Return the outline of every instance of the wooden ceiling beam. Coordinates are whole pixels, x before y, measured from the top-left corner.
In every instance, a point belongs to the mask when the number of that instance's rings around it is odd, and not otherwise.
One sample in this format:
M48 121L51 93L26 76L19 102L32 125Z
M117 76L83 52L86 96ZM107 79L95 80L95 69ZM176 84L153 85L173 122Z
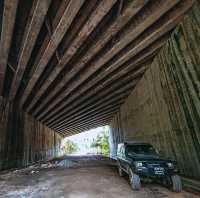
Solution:
M102 89L99 93L95 94L91 97L85 99L81 102L73 103L67 107L61 112L60 111L58 116L56 113L55 117L50 118L48 121L45 121L45 124L49 125L51 123L56 120L57 121L58 119L61 120L63 116L61 115L64 115L64 117L67 117L75 112L82 110L80 109L87 110L85 109L91 105L94 106L95 104L99 105L102 101L106 101L108 99L112 96L129 91L131 91L135 86L139 79L139 78L144 72L146 68L144 65L142 68L141 68L135 73L130 74L127 78L127 76L123 76L120 78L118 78L116 79L116 83L114 85L110 84L110 86L108 86Z
M114 114L100 119L98 120L90 120L86 123L85 124L83 123L80 124L71 128L64 128L58 131L55 131L62 134L65 130L66 133L66 131L70 131L72 133L76 131L77 131L77 129L81 132L82 132L88 129L89 128L95 128L99 125L103 123L104 125L108 125L112 119L114 115Z
M119 98L116 100L111 102L105 103L105 104L100 106L87 111L86 112L74 117L73 119L66 120L62 123L60 123L56 126L54 125L50 127L56 129L61 127L64 126L65 126L80 120L83 118L84 118L89 115L89 116L94 114L99 113L105 110L112 108L117 105L120 105L124 103L124 99L126 98Z
M10 1L12 0L4 0L4 6L2 20L2 28L0 42L0 96L4 95L3 94L3 90L7 65L7 62L10 48L11 44L14 27L18 4L18 0Z
M37 81L41 75L45 68L45 67L51 58L55 51L65 34L72 22L74 18L83 4L85 0L70 0L59 22L55 28L51 37L47 45L47 46L42 54L40 59L38 61L36 66L35 64L35 69L31 77L30 78L28 83L25 89L19 104L22 109L24 103L32 90Z
M186 1L184 2L182 1L173 9L169 12L167 18L168 16L168 21L165 21L163 25L155 31L152 33L150 38L143 39L143 43L142 41L139 46L144 46L146 43L148 46L148 42L152 42L155 36L162 37L166 32L170 32L176 25L181 19L185 12L193 5L193 1ZM131 51L127 52L130 53L130 57L127 56L127 59L128 59L133 56ZM72 128L73 126L73 121L72 123ZM126 61L126 59L124 60L121 61ZM75 126L77 124L75 123L74 123ZM84 119L88 120L87 118ZM68 127L70 127L69 124ZM85 122L84 124L86 124ZM120 59L119 60L120 62Z
M126 81L118 83L118 85L112 86L104 91L105 92L100 92L97 97L84 100L83 102L78 105L75 105L74 109L73 107L73 103L71 108L70 106L63 111L59 116L54 116L49 119L45 124L48 125L55 122L61 121L67 117L67 115L69 116L75 114L75 112L76 112L87 109L88 106L94 107L96 103L97 105L99 104L103 101L109 100L112 96L115 96L120 94L125 93L129 90L132 90L136 84L137 80L134 81L133 79L127 79ZM80 105L80 109L79 107ZM66 117L65 115L66 113Z
M106 15L116 2L118 0L112 0L106 1L108 0L102 0L97 7L90 16L86 23L78 34L74 41L73 41L69 47L65 52L63 56L56 67L53 72L51 72L48 78L42 86L38 91L35 96L33 100L31 101L30 108L35 104L40 97L49 86L56 78L58 74L62 71L67 64L68 62L87 38L90 34L95 28L103 18ZM26 99L25 97L24 101L24 103Z
M129 95L132 89L132 86L131 89L129 89L119 94L111 94L113 95L106 98L108 98L107 100L103 99L96 102L87 106L87 107L80 109L78 109L69 113L68 115L64 115L64 117L60 117L59 120L52 122L47 126L51 127L55 127L64 123L66 123L65 122L77 117L86 113L89 111L95 111L95 110L103 107L111 103L114 103L119 100L124 99Z
M95 112L92 114L79 120L76 120L76 121L69 124L66 124L62 126L55 129L53 128L54 130L58 130L64 128L68 127L66 128L68 128L78 125L83 122L84 123L91 119L98 120L98 118L104 116L102 117L107 116L109 115L114 113L112 112L116 113L119 110L120 104L118 104L113 107L107 108L109 109L104 109L104 111L96 112Z
M104 31L96 43L90 47L88 51L86 51L85 55L79 59L77 63L71 68L71 70L66 73L63 80L59 82L55 88L49 93L48 97L43 100L41 105L46 103L52 99L74 76L75 74L79 72L92 57L99 52L112 37L139 11L143 8L142 7L150 0L134 0L123 13L117 17L113 24ZM52 72L54 73L48 78L52 80L47 80L40 90L37 93L37 94L31 102L26 111L30 111L34 106L38 100L56 77L63 67L67 62L71 56L76 52L74 50L73 54L67 55L70 51L79 39L79 37L78 37L67 51L66 54L67 57L64 56L65 60L64 65L61 60L61 62L62 66L58 65L59 70L56 70L56 72ZM92 15L91 18L95 19ZM108 4L111 1L107 1ZM103 15L99 18L100 19L101 19ZM80 43L79 46L82 42L78 42ZM36 110L37 106L36 108L33 108ZM82 33L84 30L83 28ZM101 3L104 4L104 2Z
M102 57L96 61L87 69L83 71L80 75L78 79L74 79L66 89L47 107L45 109L43 113L44 114L52 109L58 104L74 90L79 86L93 74L105 64L115 55L121 50L128 44L135 39L144 31L153 24L157 22L157 20L174 6L178 3L178 0L168 0L164 2L159 6L159 10L157 4L153 5L152 12L149 12L149 16L147 16L144 18L140 18L140 22L139 24L137 20L137 25L128 34L124 36L122 40L115 44L113 48L110 50ZM155 35L154 32L152 33L146 37L145 41L147 42L148 40L148 43L143 42L143 40L136 46L131 49L129 53L125 53L121 58L113 63L110 67L117 67L117 65L123 64L128 59L126 58L130 58L130 53L133 56L140 52L140 51L146 47L152 42L156 40L160 35L161 34ZM166 26L164 25L160 27L159 27L157 32L161 33L159 32L161 31L164 35L163 28ZM109 66L108 69L109 71ZM95 79L94 77L93 80Z
M101 127L108 125L110 122L109 118L107 121L105 121L99 122L94 124L96 125L88 125L84 127L81 127L72 131L69 132L67 131L60 133L63 137L71 136L79 133L94 129L94 128Z
M105 87L101 87L101 88L99 91L99 92L95 90L95 92L93 92L92 97L90 94L88 97L84 97L82 100L82 97L78 100L71 103L71 105L67 105L62 111L58 112L55 114L53 114L49 117L43 120L45 121L42 121L46 124L61 117L66 113L66 114L70 112L72 111L70 110L76 109L80 106L82 109L86 105L93 104L91 103L98 101L96 100L101 100L108 95L111 95L120 91L119 89L123 87L124 89L122 90L131 89L136 85L138 79L139 79L137 75L131 75L127 77L125 76L122 78L117 78L116 80L116 84L109 84ZM80 105L83 104L84 102L84 105Z
M88 118L85 120L81 121L75 125L73 125L69 127L64 127L58 130L54 130L57 132L60 132L64 130L70 130L81 126L85 126L95 123L93 122L97 123L100 122L104 120L108 120L112 119L115 114L116 113L117 113L119 109L112 109L114 110L109 110L111 111L106 113L108 114L102 114L96 115L96 116L92 118Z
M110 100L111 100L116 97L116 98L127 95L131 92L136 84L136 82L134 81L129 81L126 85L125 82L122 86L118 86L118 89L112 89L112 93L111 91L110 94L103 93L105 94L101 94L102 97L96 97L94 100L84 101L74 108L70 108L68 112L66 112L66 115L64 110L63 113L59 118L58 116L57 119L52 119L52 121L48 122L45 123L48 125L53 124L61 122L65 119L71 116L76 115L83 112L87 111L87 110Z
M96 123L81 127L79 127L75 129L68 131L63 131L58 134L62 135L64 137L70 136L83 132L99 127L108 125L110 123L111 117L110 119Z
M20 51L17 68L12 83L10 92L9 99L12 100L15 98L16 94L21 82L27 64L36 41L38 35L42 26L49 7L51 2L51 0L38 0L33 3L33 5L32 10L31 10L29 19L28 19L26 27L22 44Z
M99 75L95 78L90 81L82 87L81 87L80 91L78 90L74 96L71 99L69 98L60 106L55 110L57 112L55 113L54 111L50 112L49 111L47 116L47 113L45 119L41 116L45 115L44 110L38 117L39 120L40 118L43 122L44 121L50 117L53 115L51 114L55 114L59 115L62 110L63 109L72 101L74 101L76 97L78 98L82 93L85 96L81 97L81 101L82 100L88 96L88 94L91 96L95 94L100 92L101 89L109 83L115 83L115 78L119 78L120 75L125 73L127 72L123 72L123 70L127 70L127 67L133 69L141 64L141 62L145 61L146 59L149 60L149 56L150 57L163 45L164 41L162 39L161 42L157 42L151 46L137 57L137 58L130 63L124 66L121 66L123 69L120 70L117 66L117 68L113 67L109 70L104 71L107 73L102 72L104 73L100 75ZM119 69L119 76L117 77L110 74L115 71L115 70ZM105 78L105 80L97 86L96 83L104 79ZM84 94L88 89L91 89L90 92L87 94ZM105 77L109 76L108 78ZM94 87L93 88L93 89L90 88Z
M104 0L67 0L57 1L45 0L41 1L36 0L31 3L4 0L1 6L2 14L0 53L0 94L15 102L22 108L44 124L64 135L67 135L109 122L141 78L155 56L166 41L174 28L180 22L184 15L194 4L195 0L136 0L132 1ZM20 7L26 5L26 12ZM16 45L20 49L16 51ZM12 67L8 62L12 61Z

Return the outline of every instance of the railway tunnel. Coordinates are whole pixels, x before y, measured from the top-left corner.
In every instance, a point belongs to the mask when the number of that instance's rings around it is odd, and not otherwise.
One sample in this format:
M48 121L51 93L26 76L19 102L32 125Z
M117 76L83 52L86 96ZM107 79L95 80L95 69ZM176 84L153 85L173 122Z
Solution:
M0 53L0 171L20 167L25 167L40 160L46 160L59 156L61 140L65 137L100 126L109 125L112 142L111 149L111 156L115 159L117 144L124 141L137 140L152 143L165 157L169 157L177 161L181 176L189 179L194 187L199 190L200 174L200 0L53 0L35 0L31 1L23 0L0 0L0 30L1 34Z

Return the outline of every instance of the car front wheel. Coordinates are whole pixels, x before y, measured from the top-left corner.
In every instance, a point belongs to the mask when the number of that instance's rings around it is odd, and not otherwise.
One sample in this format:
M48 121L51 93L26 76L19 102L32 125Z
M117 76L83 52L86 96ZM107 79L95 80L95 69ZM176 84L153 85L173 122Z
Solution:
M181 192L182 190L182 184L180 176L176 175L172 175L171 177L172 187L173 191L176 192Z
M124 172L121 167L122 166L118 165L118 172L120 177L124 176Z
M129 172L129 179L131 186L133 190L140 190L141 187L141 183L140 178L138 175L134 174L134 173L130 167Z

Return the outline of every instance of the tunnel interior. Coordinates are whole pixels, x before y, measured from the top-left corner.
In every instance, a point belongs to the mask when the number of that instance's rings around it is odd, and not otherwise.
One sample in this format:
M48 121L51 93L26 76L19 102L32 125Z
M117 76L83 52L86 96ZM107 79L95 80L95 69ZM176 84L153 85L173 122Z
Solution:
M117 143L133 140L148 142L152 144L167 158L171 158L177 161L180 173L186 183L190 181L195 188L200 190L200 4L199 0L104 0L100 1L96 0L37 0L33 1L19 0L12 1L6 0L0 0L0 30L1 34L0 53L0 170L5 170L13 168L25 167L37 161L51 159L60 155L61 140L65 137L101 126L109 125L111 138L111 157L116 158Z

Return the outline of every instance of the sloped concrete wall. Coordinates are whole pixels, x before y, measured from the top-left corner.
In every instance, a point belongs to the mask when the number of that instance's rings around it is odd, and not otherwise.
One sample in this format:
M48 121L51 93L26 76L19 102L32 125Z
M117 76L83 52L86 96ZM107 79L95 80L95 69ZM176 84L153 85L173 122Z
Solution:
M17 107L11 103L7 102L1 96L0 101L0 170L3 169L26 166L31 163L39 160L43 160L51 158L56 156L59 154L61 138L58 134L43 125L39 122L35 120L27 114L19 111Z
M183 21L176 29L166 45L160 52L149 67L141 81L139 82L134 90L113 120L111 126L111 131L113 136L113 140L116 153L116 143L126 140L140 140L152 143L167 157L175 159L178 163L182 175L193 179L200 180L200 4L196 3L191 12L187 15Z

